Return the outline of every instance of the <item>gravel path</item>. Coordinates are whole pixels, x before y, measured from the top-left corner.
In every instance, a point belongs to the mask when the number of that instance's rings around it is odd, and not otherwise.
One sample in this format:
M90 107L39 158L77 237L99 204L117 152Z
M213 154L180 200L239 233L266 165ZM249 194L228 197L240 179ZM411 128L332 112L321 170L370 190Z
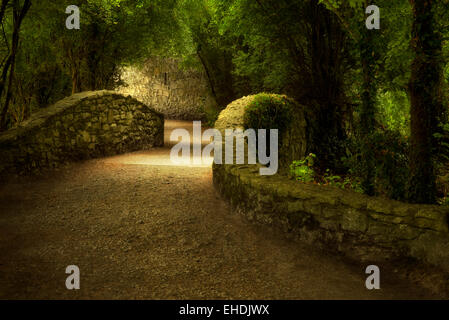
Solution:
M233 212L214 190L210 166L169 166L169 148L167 147L154 150L83 162L37 177L16 179L0 186L0 298L51 299L304 299L394 299L433 298L430 294L402 280L395 274L382 275L381 282L382 290L370 291L365 288L364 265L349 264L339 257L289 241L267 227L252 225ZM81 289L70 291L65 288L65 267L76 264L81 270ZM167 121L167 136L174 127L189 127L188 123Z

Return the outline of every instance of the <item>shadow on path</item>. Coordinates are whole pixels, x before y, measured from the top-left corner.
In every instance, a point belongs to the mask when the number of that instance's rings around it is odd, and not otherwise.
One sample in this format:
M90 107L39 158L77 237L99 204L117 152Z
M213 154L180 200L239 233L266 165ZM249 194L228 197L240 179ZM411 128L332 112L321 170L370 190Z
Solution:
M78 163L50 173L43 177L20 178L0 187L0 298L53 299L273 299L389 299L432 298L432 296L395 276L382 274L381 279L382 290L368 291L365 287L365 266L350 265L340 258L304 245L291 242L267 228L250 224L233 212L214 190L210 166L172 166L169 161L170 148L166 147L157 149ZM65 267L76 264L81 270L81 290L70 291L65 288ZM172 129L178 127L190 128L192 123L167 121L167 138Z

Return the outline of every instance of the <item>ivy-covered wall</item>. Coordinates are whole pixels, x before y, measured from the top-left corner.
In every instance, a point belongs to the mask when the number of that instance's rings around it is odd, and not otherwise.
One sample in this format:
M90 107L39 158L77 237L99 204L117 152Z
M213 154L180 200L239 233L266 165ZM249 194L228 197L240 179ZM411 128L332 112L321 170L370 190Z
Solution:
M66 162L121 153L155 147L163 145L164 127L164 116L133 98L124 96L110 91L95 91L76 94L62 100L53 105L38 112L20 126L0 134L0 174L17 173L21 174L37 171L42 168L52 168Z

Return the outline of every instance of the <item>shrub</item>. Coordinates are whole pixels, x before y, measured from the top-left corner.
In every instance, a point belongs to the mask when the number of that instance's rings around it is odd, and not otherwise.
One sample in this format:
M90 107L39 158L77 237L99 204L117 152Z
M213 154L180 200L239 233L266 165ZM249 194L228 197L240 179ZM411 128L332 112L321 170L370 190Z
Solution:
M244 125L245 129L277 129L282 132L289 127L292 115L296 103L295 101L283 95L261 93L254 96L253 100L246 106L244 116Z
M314 160L317 156L311 153L305 158L306 159L293 161L291 165L290 166L290 174L295 180L306 183L313 182L315 179L315 171L313 167L314 165Z
M323 177L324 183L324 185L327 185L337 187L343 189L347 189L352 190L359 193L363 193L363 190L360 178L351 176L350 175L348 176L342 177L338 175L332 175L330 171L330 169L327 169Z
M233 129L268 129L278 129L278 153L279 167L278 174L284 175L288 175L290 170L290 165L293 160L303 159L307 153L307 148L309 144L307 138L307 121L305 113L306 108L298 103L294 100L282 95L262 93L260 94L246 96L232 102L221 112L215 124L215 128L220 130ZM266 154L271 154L270 137L269 132L266 136ZM256 149L258 152L258 143L256 143Z

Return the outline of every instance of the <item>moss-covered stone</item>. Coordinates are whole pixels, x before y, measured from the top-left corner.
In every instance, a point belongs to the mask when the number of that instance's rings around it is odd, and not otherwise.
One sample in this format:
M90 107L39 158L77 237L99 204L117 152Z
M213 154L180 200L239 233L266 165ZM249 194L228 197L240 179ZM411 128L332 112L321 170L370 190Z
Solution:
M232 102L220 113L214 127L220 130L224 136L225 129L247 129L249 124L245 124L245 117L260 99L272 99L277 102L273 104L273 109L288 103L288 117L290 121L283 123L282 127L278 127L274 124L261 128L265 124L253 125L252 129L280 129L279 136L279 172L284 173L288 173L292 161L301 159L305 156L307 147L306 122L305 117L304 107L298 104L286 96L262 93L262 94L247 96ZM270 110L269 106L263 110Z
M444 268L449 272L449 208L402 203L398 201L364 195L331 187L297 183L284 175L259 176L260 165L221 165L213 164L213 180L215 185L237 210L252 220L274 225L287 232L294 232L299 238L312 243L320 242L356 258L376 260L387 259L393 256L403 256L415 258L427 263L431 263ZM279 162L285 173L292 160L297 160L304 156L307 145L306 133L306 121L302 106L294 115L298 117L291 122L297 125L287 130L280 139ZM221 112L215 125L223 133L225 129L245 129L244 117L246 108L254 102L255 96L248 96L233 102Z
M298 237L310 242L320 241L351 256L363 255L363 259L382 259L382 254L386 260L393 255L403 255L441 266L446 266L449 272L449 263L441 263L449 254L443 250L448 249L449 237L447 222L449 210L443 207L411 204L363 195L330 187L298 183L280 175L261 177L254 166L240 165L221 165L213 164L213 180L215 185L225 197L229 199L232 205L252 220L275 225L286 232L296 232Z
M163 145L163 130L164 120L163 115L149 108L131 97L124 97L108 91L98 91L94 92L84 92L70 96L47 108L41 110L19 126L0 134L0 174L17 173L24 174L44 168L52 168L66 161L95 157ZM122 117L113 115L125 115L126 119L123 123Z

